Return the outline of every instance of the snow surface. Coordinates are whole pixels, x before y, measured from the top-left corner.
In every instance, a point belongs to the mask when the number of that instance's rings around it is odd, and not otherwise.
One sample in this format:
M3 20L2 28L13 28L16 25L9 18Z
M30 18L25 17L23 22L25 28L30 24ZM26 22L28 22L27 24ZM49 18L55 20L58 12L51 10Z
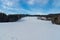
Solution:
M36 17L27 17L23 18L24 19L17 21L19 22L14 22L10 23L12 22L8 23L0 23L0 40L60 40L60 25L57 25L53 24L49 21L38 20Z

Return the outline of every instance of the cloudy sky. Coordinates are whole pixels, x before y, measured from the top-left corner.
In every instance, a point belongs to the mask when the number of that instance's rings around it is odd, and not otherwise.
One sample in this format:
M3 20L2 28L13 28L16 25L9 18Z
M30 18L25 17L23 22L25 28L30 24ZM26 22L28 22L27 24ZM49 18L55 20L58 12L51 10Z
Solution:
M18 13L31 14L42 14L55 13L59 13L60 11L60 0L0 0L0 12L4 12L9 14L12 13Z

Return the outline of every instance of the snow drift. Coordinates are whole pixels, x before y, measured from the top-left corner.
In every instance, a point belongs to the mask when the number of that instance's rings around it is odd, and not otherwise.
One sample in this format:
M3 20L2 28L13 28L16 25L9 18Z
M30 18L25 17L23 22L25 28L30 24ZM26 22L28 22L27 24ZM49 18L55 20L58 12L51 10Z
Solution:
M16 22L12 22L11 24L11 22L7 23L0 23L0 40L60 40L60 25L57 25L53 24L49 21L45 21L39 20L35 17L27 17L23 18L20 20Z

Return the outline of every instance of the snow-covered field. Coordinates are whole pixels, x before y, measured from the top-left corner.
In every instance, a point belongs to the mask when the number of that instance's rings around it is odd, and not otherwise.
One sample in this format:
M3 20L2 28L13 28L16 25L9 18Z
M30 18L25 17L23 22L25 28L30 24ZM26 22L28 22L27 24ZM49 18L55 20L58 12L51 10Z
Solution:
M16 22L11 22L13 23L9 22L11 23L0 23L0 40L60 40L60 25L53 24L49 21L38 20L36 17L25 17L27 18L23 18L23 19Z

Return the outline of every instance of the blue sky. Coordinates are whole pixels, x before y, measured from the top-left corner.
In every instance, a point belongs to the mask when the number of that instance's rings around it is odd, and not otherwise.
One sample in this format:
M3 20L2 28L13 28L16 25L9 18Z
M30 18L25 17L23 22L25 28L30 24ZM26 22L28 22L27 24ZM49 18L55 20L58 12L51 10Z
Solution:
M9 14L15 14L16 13L21 14L25 13L23 14L43 14L56 13L60 13L60 0L0 0L0 12L3 12Z

